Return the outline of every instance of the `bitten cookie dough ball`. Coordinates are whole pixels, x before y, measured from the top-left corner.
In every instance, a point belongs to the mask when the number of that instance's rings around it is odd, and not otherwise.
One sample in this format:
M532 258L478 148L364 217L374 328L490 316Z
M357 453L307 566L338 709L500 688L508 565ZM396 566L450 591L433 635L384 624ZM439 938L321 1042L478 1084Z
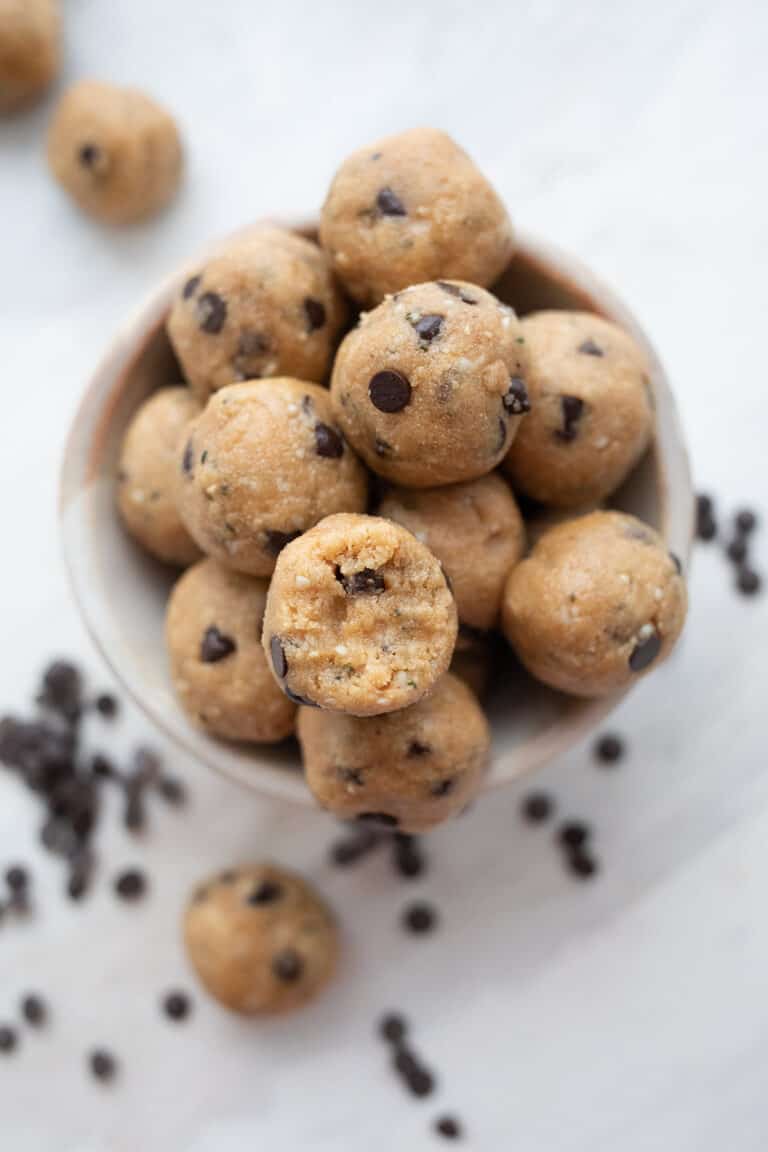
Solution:
M520 325L513 311L486 291L471 284L446 281L413 286L397 294L366 315L343 342L336 359L331 385L335 415L353 446L373 470L391 480L410 487L426 487L468 480L489 472L504 456L529 405L526 383L528 363Z
M419 490L393 489L385 495L380 507L380 514L403 525L428 547L442 564L453 591L460 620L476 629L489 630L498 624L503 587L511 568L523 555L525 548L525 531L522 518L508 484L495 473L472 481L440 488Z
M431 128L419 128L380 141L351 154L336 173L322 210L320 236L336 272L352 296L364 304L378 303L386 294L426 280L441 278L467 280L484 286L492 283L501 273L511 257L513 246L512 226L503 203L466 153L448 135Z
M179 701L194 722L216 737L260 743L281 741L294 730L295 707L275 683L260 643L268 581L235 573L209 557L188 570L176 583L169 601L166 620L166 638L173 682Z
M319 805L343 819L355 818L410 833L423 832L463 810L479 789L488 761L491 734L483 712L471 690L453 675L445 674L431 695L408 709L386 716L364 718L300 708L297 727L308 785Z
M482 700L487 693L491 677L494 654L493 638L486 633L476 631L460 625L456 643L450 667L450 672L470 687L478 699Z
M118 508L124 524L133 537L151 554L167 564L186 566L200 557L200 551L184 526L177 507L179 445L185 429L200 411L200 406L186 387L169 387L158 391L142 404L130 422L123 441L119 463L117 497Z
M14 112L32 102L48 88L58 71L60 58L60 12L57 0L0 0L0 115Z
M84 80L70 88L63 96L52 119L48 139L48 162L55 178L83 211L109 224L130 224L149 217L166 205L176 192L181 176L183 161L181 142L175 121L165 109L141 91Z
M373 516L337 515L328 518L285 548L277 563L268 598L262 639L275 675L287 693L298 702L361 715L387 713L415 703L430 690L448 668L457 633L456 607L439 562L425 546L399 525Z
M647 448L653 428L653 412L647 356L631 336L610 322L589 313L546 311L524 318L522 328L530 360L527 378L532 410L512 444L504 465L515 486L540 502L568 508L601 501L620 485Z
M553 528L542 537L530 556L513 569L506 586L503 605L503 627L507 639L532 675L553 687L578 696L601 696L622 688L666 658L680 634L686 615L687 597L678 559L668 552L658 534L636 518L617 512L596 512Z
M195 392L205 401L211 392L235 382L264 377L290 376L321 382L327 376L340 331L346 319L346 307L332 276L327 257L317 245L287 231L263 228L234 243L185 281L169 315L168 333L188 381Z
M229 870L207 880L194 894L185 913L184 934L188 958L205 988L219 1002L234 1012L250 1015L273 1014L293 1011L315 997L334 975L338 954L337 932L331 913L315 892L300 877L267 863Z
M341 511L363 511L367 502L367 483L364 469L335 425L326 389L286 377L229 386L214 394L197 420L191 425L189 438L180 451L179 509L185 524L202 549L236 570L267 577L274 568L276 557L285 544L328 514Z

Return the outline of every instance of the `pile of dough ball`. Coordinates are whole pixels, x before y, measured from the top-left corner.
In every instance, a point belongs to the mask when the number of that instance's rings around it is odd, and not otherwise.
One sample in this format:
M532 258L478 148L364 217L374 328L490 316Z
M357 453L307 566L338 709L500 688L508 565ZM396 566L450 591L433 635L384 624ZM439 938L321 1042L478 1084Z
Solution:
M464 810L482 785L492 737L481 703L504 639L534 679L577 697L619 692L669 655L685 621L686 593L681 567L652 528L606 505L649 447L655 422L647 354L628 333L598 315L552 310L521 316L492 290L513 252L513 231L503 203L469 157L445 134L424 128L373 143L341 164L322 210L318 241L273 227L255 228L188 272L178 284L166 324L179 375L145 400L127 429L119 464L116 500L125 528L157 560L185 569L171 592L166 629L170 673L179 703L193 724L218 739L262 745L298 735L307 785L321 807L341 818L368 821L406 833L423 831ZM283 930L283 903L250 898L246 890L275 879L245 872L210 885L188 913L187 936L203 979L222 999L243 1010L277 1009L311 992L330 964L327 928L306 945L301 977L279 975L273 950ZM71 165L89 143L109 156L97 210L108 216L127 209L115 177L125 148L107 98L89 121L86 88L62 110L50 145L75 193L96 210L94 185ZM232 968L229 936L243 940L242 962ZM305 898L283 883L297 909Z

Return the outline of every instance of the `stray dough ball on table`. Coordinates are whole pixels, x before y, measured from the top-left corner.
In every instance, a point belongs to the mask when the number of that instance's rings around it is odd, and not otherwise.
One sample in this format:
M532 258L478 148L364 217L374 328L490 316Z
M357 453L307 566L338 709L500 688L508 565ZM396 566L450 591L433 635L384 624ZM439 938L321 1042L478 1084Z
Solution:
M367 478L363 467L334 424L328 391L316 385L286 377L232 385L215 393L189 431L189 438L180 450L182 480L178 490L179 509L186 526L201 548L232 568L255 575L269 576L284 545L328 514L341 511L363 511L367 501Z
M187 908L183 927L188 958L206 990L221 1004L233 1011L249 1015L274 1014L293 1011L318 995L335 972L339 949L337 931L331 913L317 894L299 876L268 864L240 867L212 877L196 890Z
M170 596L166 620L166 637L173 683L180 703L193 721L211 734L225 739L263 743L280 741L292 733L296 708L275 683L261 646L261 632L268 585L267 581L233 572L209 557L188 570L177 582Z
M315 243L284 230L263 228L235 242L185 281L169 315L168 333L188 382L204 402L213 391L232 383L255 378L289 376L320 382L328 375L335 346L348 312L344 300L335 284L326 255Z
M55 178L84 212L110 224L130 224L149 217L166 205L176 192L181 176L183 161L182 149L176 122L166 110L142 91L91 81L82 81L70 88L62 97L52 119L48 139L48 161Z
M647 356L630 335L607 320L588 313L544 311L525 318L521 323L530 365L527 377L532 411L522 425L503 464L515 487L542 503L568 507L599 503L619 486L643 454L650 441L654 421Z
M445 281L416 285L397 294L360 319L360 323L343 341L335 361L331 388L335 414L351 444L375 472L397 483L412 487L427 487L466 480L488 473L503 459L529 406L526 384L528 360L520 323L512 310L483 289L467 283Z
M354 298L365 304L377 303L386 295L412 284L438 278L461 279L485 286L492 283L506 267L513 250L512 226L505 208L497 194L466 153L446 134L431 128L419 128L381 140L350 155L336 173L321 213L320 237L333 262L336 273Z
M662 540L651 528L633 516L611 511L594 513L553 528L541 538L530 556L512 570L504 593L503 626L506 637L529 672L547 685L578 696L601 696L623 688L668 657L683 627L687 608L687 595L678 559L667 551Z
M415 703L429 691L448 668L456 638L457 620L455 604L439 562L425 546L399 525L374 516L338 515L329 517L285 548L278 559L268 596L262 639L276 677L288 694L297 702L360 715L388 713Z
M490 742L489 726L473 692L457 678L447 673L429 696L410 708L385 716L363 718L301 707L297 727L308 785L319 805L344 819L355 818L410 833L423 832L462 811L479 790L488 761Z
M12 113L30 103L48 88L58 71L60 56L60 12L57 0L0 0L0 114Z
M119 463L117 497L119 511L125 526L146 551L167 564L185 566L199 558L200 551L182 523L177 507L179 443L186 427L200 411L200 406L185 386L162 388L144 402L133 417L124 436Z
M486 695L491 675L494 654L492 640L489 635L460 625L457 640L450 667L450 672L464 682L480 700Z
M460 621L476 629L487 630L498 625L503 588L510 570L525 552L525 531L523 521L513 495L504 480L495 473L474 480L441 488L420 490L392 489L386 494L380 506L380 514L403 525L428 547L442 564L454 594Z

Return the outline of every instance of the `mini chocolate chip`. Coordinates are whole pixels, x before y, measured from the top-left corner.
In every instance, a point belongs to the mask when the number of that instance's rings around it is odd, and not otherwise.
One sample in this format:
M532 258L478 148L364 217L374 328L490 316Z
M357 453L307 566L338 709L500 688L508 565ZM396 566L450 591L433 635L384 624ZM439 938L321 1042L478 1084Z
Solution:
M404 1040L407 1033L407 1021L403 1016L397 1013L389 1013L381 1019L379 1026L379 1032L382 1038L389 1043L395 1045L399 1045Z
M224 634L215 626L210 626L205 632L202 639L200 650L200 660L204 663L216 663L226 658L237 651L237 645L234 639Z
M28 890L30 882L29 874L26 868L20 865L15 865L6 869L4 877L7 886L13 892L19 892Z
M737 587L740 593L744 595L751 596L756 594L760 591L762 583L760 575L754 570L745 565L741 565L738 570L737 581Z
M392 455L393 451L392 445L386 441L377 437L374 444L374 450L377 456L384 457Z
M554 805L550 796L542 792L533 792L524 797L521 809L524 819L530 823L541 823L547 820L552 814Z
M444 321L444 317L438 314L426 314L410 322L412 326L422 342L429 344L440 335Z
M264 537L264 548L272 555L277 556L285 546L302 534L298 530L289 532L285 532L276 530L267 530L263 533Z
M387 216L403 216L407 215L405 207L400 199L388 185L379 190L376 199L376 207L381 214Z
M503 406L508 413L515 415L520 415L531 411L531 403L525 382L520 376L512 376L508 388L502 399Z
M273 635L270 640L270 654L274 671L277 676L282 679L286 676L288 669L288 664L282 644L279 635Z
M117 1068L116 1060L112 1054L103 1049L97 1049L88 1054L88 1064L93 1077L104 1082L112 1080L116 1074Z
M355 818L357 821L374 823L386 827L397 827L399 822L398 818L390 814L385 813L367 812L357 813Z
M314 430L315 434L316 451L319 456L327 458L340 458L343 454L344 447L342 439L338 432L328 425L321 422L316 425Z
M420 848L420 843L417 837L397 832L394 837L394 861L397 871L401 877L408 879L416 878L423 874L426 864Z
M562 428L557 430L555 434L561 441L570 442L576 438L578 431L577 426L583 414L584 404L582 399L574 396L562 395L560 399L562 416Z
M131 782L140 787L155 781L162 767L160 755L155 749L142 745L135 748L133 755L133 762L136 775Z
M334 864L341 867L345 867L356 863L378 846L381 841L381 834L373 828L362 828L351 835L337 841L331 846L331 859Z
M181 806L186 801L186 790L181 780L176 777L168 775L163 775L158 783L158 791L161 797L169 804L173 806Z
M191 1011L192 1003L190 997L184 992L177 989L166 994L163 998L162 1005L164 1013L169 1019L175 1022L179 1022L187 1018Z
M360 787L364 786L363 770L360 768L341 767L336 770L339 777L344 783Z
M455 784L455 778L447 778L438 781L430 786L430 793L432 797L439 798L448 795L454 790Z
M406 753L408 757L420 757L428 755L432 752L432 747L428 744L415 739L409 743Z
M648 635L639 641L633 650L629 658L629 666L632 672L644 671L657 657L661 649L661 637L655 628Z
M266 880L260 883L250 892L246 898L246 903L254 906L271 904L280 899L282 895L282 888L277 882Z
M587 879L592 877L597 871L597 862L588 852L582 849L577 849L568 854L567 863L569 870L576 876L581 879Z
M140 869L126 869L115 878L114 885L114 891L119 898L126 901L134 901L144 896L147 886L146 876Z
M696 496L696 534L699 539L707 542L712 540L717 535L717 526L713 502L711 497L706 494L702 493Z
M194 452L192 440L188 440L185 446L182 458L182 472L186 475L191 476L193 472L194 462Z
M95 753L91 759L90 764L90 770L93 775L102 779L114 779L118 774L113 763L106 756L101 753Z
M199 273L189 278L185 283L182 290L182 296L184 299L188 299L194 295L200 284L202 277Z
M757 524L757 517L755 513L748 509L743 509L736 514L735 521L736 529L742 535L748 535L753 532Z
M381 571L365 568L349 575L343 574L338 565L335 570L336 579L343 587L345 592L348 596L371 595L376 595L385 591L386 587L384 576Z
M588 338L581 343L578 348L579 353L596 357L604 357L604 350L592 339Z
M303 302L303 306L308 330L311 333L325 325L326 321L326 308L322 302L312 297L306 297Z
M117 698L112 693L100 693L95 700L95 707L98 713L106 719L111 719L116 716L119 707Z
M17 1031L8 1025L0 1025L0 1053L9 1054L14 1051L17 1046L18 1040Z
M423 1098L431 1094L435 1088L435 1079L431 1072L425 1068L416 1055L402 1043L395 1046L393 1063L396 1071L409 1091L418 1098Z
M403 926L410 932L417 934L424 934L433 930L437 922L437 914L434 908L426 902L416 902L406 907L403 914Z
M726 550L726 554L729 560L738 565L743 564L747 557L748 549L747 539L742 536L737 536L728 543Z
M589 828L585 823L578 821L567 821L560 826L557 833L559 842L564 846L570 848L580 848L585 845L589 837Z
M674 553L670 551L669 555L678 575L682 575L682 564L680 558Z
M45 1003L39 995L32 993L25 994L21 1001L21 1012L23 1017L27 1023L34 1027L39 1027L45 1024L48 1015Z
M594 754L597 760L604 764L614 764L623 758L625 751L624 741L618 735L612 734L605 734L598 739L594 746Z
M209 334L218 334L222 329L225 323L227 315L227 306L225 300L215 292L205 292L197 301L196 309L197 313L197 322L200 329Z
M246 329L240 332L238 343L238 354L245 357L257 357L265 355L271 348L269 337L258 331Z
M445 1116L437 1117L434 1124L435 1131L444 1138L453 1140L462 1138L463 1134L463 1130L458 1120L451 1116Z
M300 979L304 967L302 959L294 949L285 949L277 954L272 960L272 970L275 976L284 983L292 983Z
M370 379L368 389L370 400L377 409L386 413L397 413L407 406L411 398L411 385L407 378L397 371L387 370L378 372Z
M449 294L460 299L464 303L468 305L477 305L478 301L472 297L462 288L458 285L447 281L437 281L437 286Z

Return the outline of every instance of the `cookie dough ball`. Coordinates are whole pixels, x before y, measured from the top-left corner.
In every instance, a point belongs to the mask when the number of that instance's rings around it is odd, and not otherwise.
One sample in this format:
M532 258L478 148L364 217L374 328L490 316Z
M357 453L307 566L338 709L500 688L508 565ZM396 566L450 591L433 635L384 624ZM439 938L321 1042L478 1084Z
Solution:
M0 115L14 112L32 102L48 88L58 71L60 58L60 12L57 0L0 0Z
M678 559L668 552L658 534L636 518L619 512L596 512L553 528L541 538L530 556L512 569L503 598L503 631L524 665L536 678L553 687L580 697L602 696L625 687L669 656L684 624L688 599Z
M321 213L320 239L329 253L336 272L352 296L363 304L377 304L385 295L416 283L439 278L465 280L485 286L492 283L503 271L513 252L512 226L502 201L468 156L448 135L431 128L419 128L381 140L350 155L335 175Z
M177 507L179 444L185 429L200 411L200 406L186 387L169 387L158 391L142 404L132 419L124 436L119 463L117 497L118 508L125 527L144 549L165 563L183 567L199 559L200 551L184 526Z
M343 342L336 359L332 381L332 398L337 418L351 444L373 470L392 481L411 487L427 487L466 480L488 473L504 456L529 405L526 383L528 363L520 325L513 311L486 291L471 284L446 281L413 286L397 294L366 315Z
M447 673L428 697L411 707L392 715L365 718L300 708L297 727L308 785L319 805L344 819L355 818L410 833L424 832L463 810L479 789L488 761L490 741L489 726L473 692L457 678Z
M267 581L233 572L209 557L190 568L176 583L169 601L166 620L166 639L173 682L179 701L192 720L212 735L231 740L262 743L277 742L292 734L296 708L278 687L267 664L260 639L268 586Z
M338 953L337 931L331 913L315 892L298 876L269 864L246 866L221 873L199 887L188 905L183 926L187 955L203 986L218 1001L232 1011L248 1015L276 1014L293 1011L315 997L334 975Z
M603 318L587 313L547 311L524 318L522 328L530 360L527 378L532 409L514 440L504 465L515 487L542 503L565 507L599 503L619 486L646 450L654 427L647 356L629 334Z
M365 471L335 425L326 389L287 377L232 385L215 393L190 429L190 435L180 452L182 479L178 496L181 515L190 533L202 549L236 570L267 577L274 568L276 557L286 543L332 512L364 510L368 496Z
M419 490L393 489L385 495L380 507L380 514L403 525L428 547L442 564L455 598L460 621L480 630L489 630L498 624L503 587L510 570L525 552L525 532L522 518L508 484L495 473L475 480L440 488Z
M165 109L141 91L92 81L83 81L70 88L63 96L53 117L48 136L48 162L54 177L84 212L106 223L119 225L133 223L151 216L167 204L176 192L181 176L183 160L181 143L175 121Z
M264 377L289 376L320 382L328 375L335 346L346 317L346 307L332 276L327 257L317 245L288 231L264 228L234 243L185 281L169 315L168 333L186 377L194 391L204 400L215 390L235 382Z
M429 550L401 526L374 516L338 515L329 517L285 548L278 560L268 596L262 639L276 677L288 694L298 702L364 716L390 712L415 703L429 691L448 668L457 633L456 607L439 563Z
M456 643L450 667L450 672L465 683L474 693L481 701L487 693L490 681L494 654L493 649L492 637L485 633L460 625Z

